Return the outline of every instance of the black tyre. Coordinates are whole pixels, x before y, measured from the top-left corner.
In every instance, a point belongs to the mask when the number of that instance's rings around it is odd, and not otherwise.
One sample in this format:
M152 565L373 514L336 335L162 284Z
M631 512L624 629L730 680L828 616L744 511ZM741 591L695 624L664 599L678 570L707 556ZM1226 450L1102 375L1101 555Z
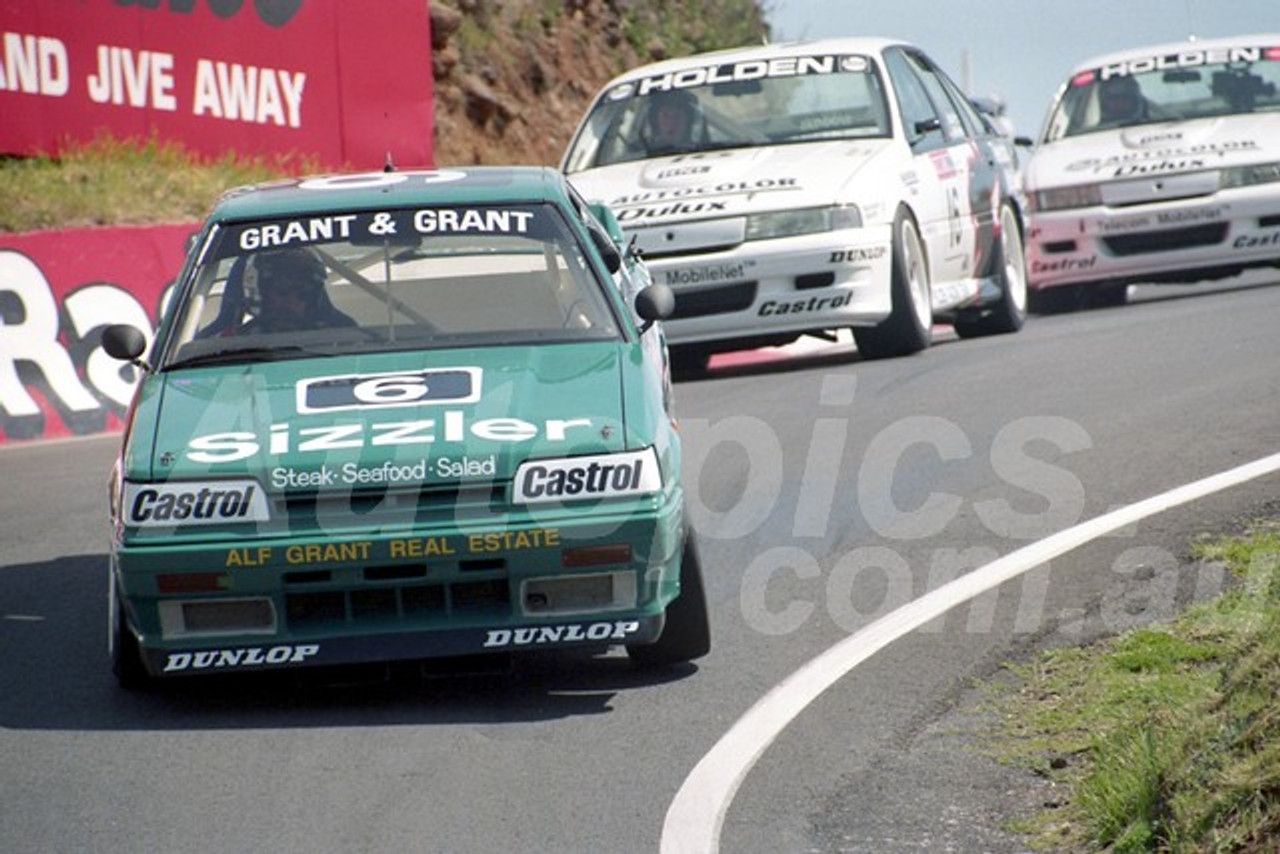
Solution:
M954 329L959 337L967 338L1016 332L1024 326L1027 309L1027 284L1023 234L1018 214L1008 202L1003 202L1000 212L1000 237L996 250L994 275L1001 291L999 300L975 313L963 315L955 320Z
M1044 315L1059 314L1075 311L1083 307L1084 301L1084 289L1078 285L1061 285L1042 289L1033 289L1028 292L1028 309L1031 313Z
M893 227L893 251L891 285L892 307L890 316L874 327L854 327L852 331L857 348L863 359L875 359L907 355L921 351L931 344L933 315L930 277L926 252L914 219L906 208L898 208Z
M709 618L699 552L693 530L689 527L682 551L680 575L680 595L667 606L663 631L655 643L627 645L627 652L633 664L640 667L656 667L686 662L705 656L710 650Z
M698 376L706 372L709 366L711 352L705 348L694 345L670 346L669 351L671 370L674 377L679 378Z
M153 679L145 667L140 647L135 636L126 623L123 607L117 603L112 644L112 669L119 685L126 690L133 691L145 690L153 685Z

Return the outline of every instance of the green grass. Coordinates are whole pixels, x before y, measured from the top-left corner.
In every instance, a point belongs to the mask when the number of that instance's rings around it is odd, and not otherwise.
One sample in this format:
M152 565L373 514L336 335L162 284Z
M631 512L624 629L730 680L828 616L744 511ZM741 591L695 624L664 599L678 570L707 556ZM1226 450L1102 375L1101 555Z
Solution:
M1016 824L1033 848L1043 851L1189 854L1193 852L1276 852L1280 846L1280 651L1280 540L1274 525L1259 525L1249 535L1201 541L1194 549L1197 559L1222 562L1239 582L1215 600L1193 607L1169 624L1139 628L1092 646L1050 651L1029 664L1009 667L1015 679L992 688L992 702L1000 722L989 746L1002 761L1030 768L1056 782L1068 794L1053 808Z
M303 160L233 157L201 158L177 144L148 140L122 140L104 136L84 145L70 147L57 157L8 158L0 161L0 226L0 231L26 231L49 228L175 222L201 219L225 188L314 170L316 164Z

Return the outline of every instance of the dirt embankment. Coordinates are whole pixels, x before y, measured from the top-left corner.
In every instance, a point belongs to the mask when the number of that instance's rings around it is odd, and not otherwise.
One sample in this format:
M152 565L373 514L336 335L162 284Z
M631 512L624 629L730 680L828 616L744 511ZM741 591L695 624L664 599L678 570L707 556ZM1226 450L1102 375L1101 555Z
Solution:
M707 50L760 42L769 35L759 0L451 0L447 3L428 0L431 20L435 113L434 145L436 165L539 163L554 166L591 97L611 77L637 64Z

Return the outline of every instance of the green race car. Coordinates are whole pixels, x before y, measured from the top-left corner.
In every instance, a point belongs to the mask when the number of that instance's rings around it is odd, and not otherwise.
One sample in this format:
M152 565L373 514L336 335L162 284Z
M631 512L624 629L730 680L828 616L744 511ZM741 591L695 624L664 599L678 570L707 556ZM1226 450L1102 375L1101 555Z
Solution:
M686 517L662 320L675 303L668 287L652 283L638 254L628 250L609 208L586 202L557 171L536 167L485 167L325 176L233 190L220 199L195 240L152 342L133 326L111 326L102 334L105 351L142 371L110 485L112 657L120 684L133 688L163 677L276 668L424 659L563 647L624 646L636 664L665 664L693 660L709 651L708 617L695 538Z

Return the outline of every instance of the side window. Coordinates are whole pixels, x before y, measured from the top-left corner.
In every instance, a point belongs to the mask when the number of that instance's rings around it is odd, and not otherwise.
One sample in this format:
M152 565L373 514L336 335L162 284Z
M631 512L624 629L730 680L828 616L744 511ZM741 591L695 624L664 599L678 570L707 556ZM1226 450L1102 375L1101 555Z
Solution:
M957 106L951 99L941 78L941 73L927 57L922 54L914 52L904 52L905 59L912 69L922 82L941 119L944 134L949 142L954 143L963 140L966 135L966 129Z
M904 124L904 136L915 150L924 150L945 146L944 124L923 83L902 51L895 48L886 52L885 61L889 76L892 82Z

